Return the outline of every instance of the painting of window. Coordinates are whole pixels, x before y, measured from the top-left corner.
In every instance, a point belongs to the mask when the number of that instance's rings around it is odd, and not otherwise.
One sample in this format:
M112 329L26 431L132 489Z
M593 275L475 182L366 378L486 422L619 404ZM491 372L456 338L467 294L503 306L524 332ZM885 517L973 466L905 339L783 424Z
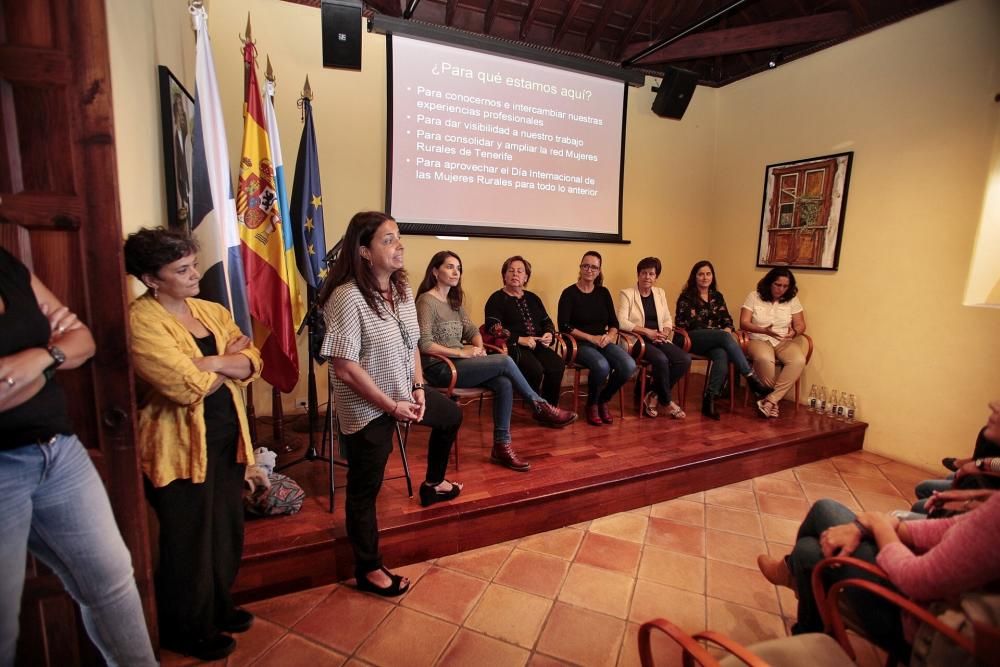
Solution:
M770 165L766 166L757 266L784 266L836 270L838 265L853 152Z

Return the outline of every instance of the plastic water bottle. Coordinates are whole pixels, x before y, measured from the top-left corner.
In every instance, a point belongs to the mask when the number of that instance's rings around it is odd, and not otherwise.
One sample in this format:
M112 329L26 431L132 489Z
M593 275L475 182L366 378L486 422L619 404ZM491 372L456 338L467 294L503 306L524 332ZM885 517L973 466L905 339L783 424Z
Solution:
M846 421L847 417L848 405L848 395L846 392L842 392L838 406L838 416L837 414L839 420Z
M821 415L825 415L827 410L827 395L825 386L821 386L819 393L818 412Z
M810 389L808 400L808 411L815 413L816 411L819 399L818 398L817 389L815 384L813 384Z
M855 397L852 393L848 398L847 405L847 421L852 424L856 418L856 401Z
M832 389L828 401L828 409L827 416L834 419L836 418L837 414L838 393L836 389Z

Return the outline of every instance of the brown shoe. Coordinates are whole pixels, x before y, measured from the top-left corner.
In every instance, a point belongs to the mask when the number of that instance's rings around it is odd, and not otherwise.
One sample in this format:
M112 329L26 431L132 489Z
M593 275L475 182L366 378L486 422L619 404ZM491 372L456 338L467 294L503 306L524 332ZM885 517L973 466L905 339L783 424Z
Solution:
M598 407L595 403L587 406L587 419L588 423L595 426L600 426L604 424L600 416Z
M555 428L562 428L574 422L578 416L576 413L565 410L544 401L539 401L534 404L534 418L542 424Z
M599 415L601 420L605 424L609 424L613 423L613 419L607 402L604 402L597 405Z
M498 464L516 471L525 472L530 470L530 464L519 457L512 447L510 442L504 443L494 443L491 455L491 461Z
M783 558L774 558L764 554L757 556L757 563L760 570L767 580L774 585L785 587L797 592L796 582Z

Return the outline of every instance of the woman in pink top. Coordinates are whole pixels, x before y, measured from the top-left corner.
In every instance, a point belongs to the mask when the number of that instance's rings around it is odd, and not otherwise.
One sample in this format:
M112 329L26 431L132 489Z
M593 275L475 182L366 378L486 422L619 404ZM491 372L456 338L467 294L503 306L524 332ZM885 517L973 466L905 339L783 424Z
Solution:
M812 569L824 558L835 555L849 555L878 565L886 572L892 585L908 597L919 603L942 599L981 587L1000 578L1000 493L996 493L976 510L949 518L902 522L887 514L872 512L855 514L835 501L823 499L813 505L799 529L796 543L791 553L783 559L760 555L757 564L770 583L796 589L799 598L797 620L792 629L793 634L824 631L811 588ZM879 645L898 656L909 656L909 645L904 636L901 618L897 608L865 591L847 590L849 603ZM879 579L855 568L843 567L832 571L826 586L847 578Z

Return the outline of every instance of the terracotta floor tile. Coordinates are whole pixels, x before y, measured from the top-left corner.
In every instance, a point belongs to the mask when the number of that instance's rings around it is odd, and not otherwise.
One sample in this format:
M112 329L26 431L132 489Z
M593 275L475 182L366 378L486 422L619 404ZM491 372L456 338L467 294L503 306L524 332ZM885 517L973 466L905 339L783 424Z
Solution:
M627 512L645 516L649 516L651 509L650 505L645 506L629 510Z
M927 470L900 462L893 461L885 464L879 465L879 468L885 475L892 474L902 477L920 478L925 479L939 477L944 477L948 471L936 464L931 468Z
M321 665L335 667L343 664L347 660L346 656L340 654L294 633L288 633L273 646L257 661L253 663L255 667L314 667Z
M706 596L646 580L637 580L629 613L628 620L640 623L656 618L666 618L689 633L694 633L707 629L705 612L706 606Z
M412 587L400 604L459 625L471 611L488 584L481 579L443 568L433 567Z
M537 594L552 599L558 592L569 566L568 562L555 557L519 549L515 549L495 577L494 582L504 584L531 593Z
M876 493L887 495L900 495L895 486L886 478L878 479L869 477L857 476L852 474L844 473L841 476L847 485L853 492Z
M873 493L856 492L855 495L864 510L878 512L889 512L898 509L908 510L911 505L906 499L898 495L888 495Z
M160 663L161 667L190 667L195 665L202 667L206 665L210 665L214 667L225 667L227 661L223 660L208 663L202 662L195 658L174 653L166 649L161 649L160 656Z
M636 542L642 542L647 528L648 518L640 515L632 514L625 512L591 521L590 531Z
M616 664L620 667L636 666L640 665L640 661L638 647L638 633L640 625L636 623L626 623L625 631L621 647ZM656 655L657 667L660 667L662 660Z
M884 476L877 466L860 460L855 458L845 457L834 457L829 461L842 473L847 473L859 476L864 476L881 480Z
M650 646L654 661L655 667L683 667L680 646L660 630L654 630L650 636ZM638 636L640 624L628 623L618 664L619 667L638 667L640 663L638 656Z
M839 470L827 459L821 459L823 460L816 461L794 468L795 472L803 470L828 472L836 474Z
M789 468L765 475L758 479L767 478L791 481L793 482L797 480L794 475L794 468Z
M761 477L753 480L755 489L758 494L762 493L779 496L783 496L800 499L804 498L804 494L797 480L792 476L792 480L786 479L778 479L771 477Z
M707 565L707 593L709 597L722 599L776 614L780 613L775 587L766 580L756 567L752 570L720 561L708 560Z
M637 543L600 534L587 532L575 558L575 562L624 573L634 577L640 560L642 547Z
M706 524L709 529L721 530L756 537L762 537L761 521L756 512L750 512L715 506L706 505Z
M756 556L766 551L766 543L762 540L725 532L709 530L706 534L706 554L709 559L718 560L748 568L756 568Z
M350 658L344 665L344 667L371 667L368 663L356 658Z
M766 543L767 547L767 553L772 556L778 558L783 558L792 551L792 545L769 541Z
M678 498L678 499L691 501L694 502L704 502L704 492L697 492L685 495Z
M581 530L569 528L558 529L524 538L518 543L520 548L547 554L571 561L575 556L585 532Z
M845 488L837 488L807 483L803 483L802 486L810 505L821 499L825 498L835 500L840 503L856 512L861 511L861 507L851 492Z
M461 629L437 664L442 667L467 667L472 665L486 667L519 667L526 664L530 655L529 651L465 629Z
M752 479L747 479L717 488L726 489L739 490L752 491L753 489Z
M705 559L674 552L651 546L646 546L640 564L638 578L644 579L698 593L705 593Z
M798 600L793 590L779 585L776 589L778 595L782 616L793 621L797 618L797 612Z
M234 636L237 642L236 649L227 659L227 665L248 665L261 656L287 632L287 628L262 618L257 618L250 629L246 632Z
M795 543L798 531L801 521L792 520L770 515L763 515L761 518L764 536L767 541L791 545Z
M745 645L768 639L778 638L786 635L785 626L780 616L731 602L711 598L707 599L707 613L708 627Z
M846 485L841 478L839 473L835 471L822 470L805 468L797 468L795 471L796 476L801 484L821 485L831 487L846 489Z
M789 519L801 521L809 510L810 504L804 497L798 498L793 498L762 493L757 494L760 509L762 514L778 516Z
M891 462L893 460L878 454L862 450L862 451L856 453L857 457L869 463L876 465L880 465Z
M756 512L757 508L756 497L752 491L737 489L724 488L710 490L705 493L706 500L706 504L722 506Z
M704 526L705 516L704 503L678 499L673 500L657 504L652 506L650 514L651 517L668 519L678 522L701 526Z
M556 602L537 644L537 651L572 663L597 667L615 665L620 648L625 628L625 621L584 609Z
M266 619L285 627L291 627L331 593L338 585L333 584L267 599L245 605L246 609L260 618Z
M351 587L341 586L336 589L322 602L293 626L294 632L312 640L331 647L346 654L351 654L363 642L395 606L373 595L360 592Z
M550 656L539 653L533 653L528 662L528 667L572 667L570 664Z
M466 627L492 637L530 649L535 643L553 603L548 599L492 583L483 594L478 605L464 623Z
M635 579L628 575L574 562L570 568L565 581L558 595L558 601L623 619L627 616L629 603Z
M438 567L454 570L484 579L491 580L512 551L513 547L509 545L497 545L469 551L441 558L435 562Z
M392 573L407 577L410 581L410 587L416 584L433 565L433 561L423 561L404 566L397 567L392 569Z
M686 524L678 523L664 519L651 518L646 535L646 543L656 546L696 556L705 556L705 528Z
M377 665L405 665L409 667L432 666L445 649L457 631L457 626L413 610L397 607L364 643L357 651L357 657Z

